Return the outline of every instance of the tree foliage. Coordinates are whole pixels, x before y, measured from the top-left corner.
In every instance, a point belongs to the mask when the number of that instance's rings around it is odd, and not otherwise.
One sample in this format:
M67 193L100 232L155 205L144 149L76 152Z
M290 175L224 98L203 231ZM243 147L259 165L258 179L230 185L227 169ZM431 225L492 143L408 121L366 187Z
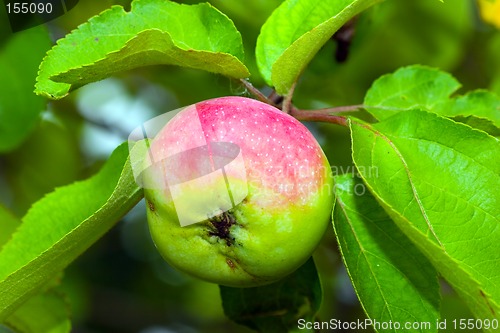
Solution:
M65 186L49 180L39 191L22 179L53 179L44 175L51 166L37 170L36 165L21 173L19 166L23 150L31 156L35 146L27 137L48 122L77 133L85 120L70 112L76 108L78 89L111 76L122 78L138 77L169 90L180 101L191 101L200 97L239 93L238 88L267 85L282 104L284 111L294 110L303 118L346 125L342 133L326 124L310 127L327 141L322 143L333 167L338 153L331 138L343 135L345 161L352 160L353 169L335 177L335 198L330 234L335 236L342 260L366 317L381 322L432 322L432 329L414 331L437 332L436 322L446 318L440 304L448 297L440 287L441 277L456 291L485 331L494 332L500 316L500 167L500 97L486 88L483 77L489 77L493 89L500 83L499 33L485 24L499 25L489 8L497 11L498 1L479 1L479 10L486 23L481 22L481 41L467 39L474 33L473 23L462 25L463 18L474 12L461 1L441 5L438 1L409 1L419 22L429 21L421 32L411 18L403 21L405 4L378 0L315 0L255 1L248 5L248 11L262 14L263 25L257 27L240 5L216 1L209 3L184 4L160 0L133 0L129 11L117 4L93 16L84 11L83 22L49 50L49 33L41 26L12 35L0 47L0 141L2 183L6 184L0 194L0 322L21 332L70 332L68 305L59 288L64 270L129 212L143 196L134 180L126 145L119 145L101 168L95 166L72 178ZM220 287L223 308L228 319L263 332L287 332L296 330L299 318L313 323L321 312L321 301L336 297L327 286L336 280L332 267L316 257L281 282L268 286L246 289ZM25 214L5 199L27 190L36 192L36 202L21 203L31 207ZM479 64L483 76L460 64L460 52L475 42L482 48L467 55ZM341 51L346 46L350 56L345 64L333 61L333 53ZM353 100L360 105L338 109L319 109ZM378 332L407 332L404 328L377 328ZM64 149L73 149L67 136L46 142L68 142ZM61 165L70 154L50 155ZM43 137L52 137L54 130L41 131ZM459 77L468 93L461 90L461 84L447 69ZM301 104L320 110L299 110ZM223 74L227 79L213 79L213 74Z

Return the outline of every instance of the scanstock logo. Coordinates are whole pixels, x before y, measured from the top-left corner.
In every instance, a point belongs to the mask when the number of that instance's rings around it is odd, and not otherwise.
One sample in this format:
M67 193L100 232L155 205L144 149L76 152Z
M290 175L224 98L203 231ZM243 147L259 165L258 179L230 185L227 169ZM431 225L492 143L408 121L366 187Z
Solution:
M56 18L61 16L73 8L78 4L79 0L3 0L4 6L13 32L17 32L23 30L48 22Z

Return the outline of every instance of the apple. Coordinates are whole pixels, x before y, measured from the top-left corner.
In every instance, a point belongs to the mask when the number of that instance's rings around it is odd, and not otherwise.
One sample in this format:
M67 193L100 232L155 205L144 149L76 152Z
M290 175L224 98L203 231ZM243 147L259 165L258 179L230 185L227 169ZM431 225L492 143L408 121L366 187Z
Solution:
M181 271L210 282L233 287L250 287L272 283L292 273L310 257L322 238L330 221L333 202L332 193L333 187L329 164L320 146L306 127L294 118L270 105L249 98L237 97L224 97L201 102L183 109L163 127L149 144L148 167L143 175L148 221L152 237L160 253L169 264Z

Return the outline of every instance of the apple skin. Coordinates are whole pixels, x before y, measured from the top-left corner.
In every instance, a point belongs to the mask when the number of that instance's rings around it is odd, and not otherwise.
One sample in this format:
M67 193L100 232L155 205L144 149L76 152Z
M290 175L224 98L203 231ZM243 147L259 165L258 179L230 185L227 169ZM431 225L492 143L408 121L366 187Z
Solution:
M186 173L195 178L198 160L191 155L185 156L177 165L178 170L165 165L162 161L155 163L154 172L145 175L145 183L164 184L155 188L145 188L148 222L154 243L165 260L179 270L204 280L222 285L234 287L251 287L268 284L281 279L296 270L310 257L322 238L330 222L333 203L333 182L328 161L316 140L303 124L287 114L271 106L252 99L240 97L223 97L198 103L185 108L166 125L151 142L150 150L153 155L168 156L197 147L200 142L230 142L240 147L244 165L245 175L227 173L228 181L234 189L248 192L245 198L231 209L199 223L181 226L172 197L163 175L179 172L185 180ZM205 204L214 183L208 182L185 188L181 199L197 210L197 206ZM218 186L226 186L224 179L216 180ZM215 195L210 200L219 200Z

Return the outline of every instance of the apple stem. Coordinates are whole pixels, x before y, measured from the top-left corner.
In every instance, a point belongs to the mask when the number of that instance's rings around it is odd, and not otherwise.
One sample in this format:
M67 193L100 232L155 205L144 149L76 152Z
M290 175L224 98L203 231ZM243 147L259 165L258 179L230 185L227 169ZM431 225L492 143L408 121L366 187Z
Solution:
M347 117L331 114L334 113L330 109L308 110L300 110L292 107L289 114L298 120L302 121L323 122L331 123L336 124L343 126L348 126L347 121Z
M284 99L282 95L277 94L277 92L273 89L272 91L267 98L272 102L275 104L273 105L278 105L282 104L283 100Z
M283 102L282 111L288 114L290 113L292 106L292 100L296 84L296 81L291 87Z
M273 106L276 107L278 106L260 91L251 84L250 82L245 79L240 79L240 81L252 95L253 95L260 101Z

